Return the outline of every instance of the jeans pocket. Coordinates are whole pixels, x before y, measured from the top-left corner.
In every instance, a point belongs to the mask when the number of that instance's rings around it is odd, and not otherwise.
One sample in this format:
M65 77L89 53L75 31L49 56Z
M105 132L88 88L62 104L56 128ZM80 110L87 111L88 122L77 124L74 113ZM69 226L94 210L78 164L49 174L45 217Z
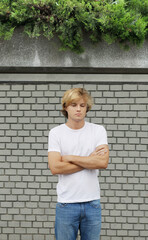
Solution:
M62 203L58 202L56 205L56 207L58 207L63 208L67 206L67 203Z
M89 202L89 204L93 207L98 209L101 208L100 199L96 200L94 200Z

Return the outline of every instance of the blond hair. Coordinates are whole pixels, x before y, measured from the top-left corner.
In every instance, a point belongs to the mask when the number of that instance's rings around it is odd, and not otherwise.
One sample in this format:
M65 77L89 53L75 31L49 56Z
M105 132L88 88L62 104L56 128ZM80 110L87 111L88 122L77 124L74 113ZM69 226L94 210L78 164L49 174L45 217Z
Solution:
M83 88L73 88L71 89L66 91L63 96L62 101L62 111L61 111L66 118L68 118L68 114L66 110L66 109L71 103L80 99L80 98L84 98L83 99L87 105L87 111L85 112L88 112L91 108L93 104L93 101L89 93Z

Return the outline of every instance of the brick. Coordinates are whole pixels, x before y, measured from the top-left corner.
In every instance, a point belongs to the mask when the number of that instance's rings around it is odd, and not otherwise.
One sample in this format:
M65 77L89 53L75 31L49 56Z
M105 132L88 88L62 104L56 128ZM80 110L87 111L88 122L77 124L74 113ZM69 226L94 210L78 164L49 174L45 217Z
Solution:
M23 189L12 189L12 194L19 195L23 194Z
M7 234L14 233L14 229L9 227L10 228L4 228L3 231L4 235L6 233Z
M108 104L109 105L102 105L102 110L105 111L112 111L113 110L113 106Z
M39 196L31 196L30 200L31 198L31 202L39 202Z
M141 98L147 97L147 91L138 91L140 92L136 91L134 92L130 92L130 96L133 97L138 98L139 97L143 97Z
M36 98L24 98L23 100L24 104L30 104L34 105L36 102Z
M117 231L115 230L107 230L107 235L112 236L116 236L117 235Z
M124 115L125 113L125 111L129 111L129 105L127 105L121 104L123 105L119 104L121 105L115 105L114 108L115 111L124 111Z
M28 104L20 104L19 106L19 110L31 110L31 106Z
M134 91L136 91L138 87L138 85L136 84L124 84L123 86L123 90Z
M24 85L23 87L25 92L26 91L35 91L36 90L36 86L34 85L33 85L27 84L29 85Z
M14 130L19 130L23 128L22 124L17 124L19 123L15 124L11 124L11 129Z
M30 175L36 176L40 176L41 174L41 170L30 170Z
M32 176L23 176L23 181L26 182L33 182L34 181L34 177Z
M6 146L7 149L17 149L17 143L7 143Z
M130 95L129 92L115 92L115 97L124 98L129 98Z
M25 156L35 156L36 155L36 151L34 150L29 150L31 149L27 150L24 150ZM22 154L21 153L21 155L22 155Z
M54 84L49 84L49 90L52 90L50 91L55 90L60 90L60 85Z
M6 92L1 92L0 90L0 98L5 97L6 97Z
M27 183L21 182L17 182L16 184L16 188L20 188L25 189L27 188ZM18 175L22 175L20 176L25 175L24 172L24 170L18 170ZM21 172L19 171L23 171L23 173ZM28 175L27 173L26 175Z
M146 119L142 118L144 119L140 118L136 118L138 119L134 119L134 124L140 124L138 125L144 124L142 125L147 124L147 119L145 118Z
M122 90L122 86L118 84L119 85L113 85L115 84L111 85L110 86L110 90L113 91L121 91Z
M12 92L7 92L7 97L18 97L18 91L10 91Z
M0 105L0 110L5 110L5 105Z
M31 222L35 221L35 216L33 215L27 215L26 217L26 221L33 221ZM32 227L31 230L33 230Z
M11 155L11 151L6 149L2 149L1 151L0 149L0 156L3 155L1 156L5 155L8 156L6 155Z
M23 112L19 111L12 111L12 115L11 113L12 117L23 117ZM18 119L17 120L18 122ZM20 122L20 121L19 120L19 122Z
M39 183L38 182L32 183L31 184L31 180L28 184L28 188L31 189L31 188L34 189L38 189L39 187ZM45 180L45 182L46 182L46 181Z
M0 111L0 116L5 117L10 117L10 111Z
M98 91L108 91L109 89L109 85L105 84L99 84L97 88Z
M136 112L128 111L126 112L124 111L119 113L119 117L120 117L123 118L121 117L133 118L137 116L137 113Z
M19 182L21 182L21 176L10 176L10 181Z
M139 104L147 104L148 102L148 98L146 97L144 98L136 98L136 103Z
M23 155L23 150L17 150L19 149L15 150L12 150L12 155L21 156Z
M9 240L20 240L20 235L14 234L10 235L12 234L9 234Z
M19 149L30 149L31 148L31 144L29 143L19 143Z
M124 98L118 99L119 104L134 104L134 98L129 98L128 97ZM132 105L129 106L132 108Z
M18 162L18 160L17 156L7 156L7 161L10 162Z
M132 124L132 119L122 118L119 118L115 119L115 124L126 124L127 125ZM136 121L135 124L137 124Z
M4 91L9 91L10 89L10 85L2 84L1 83L0 90L1 91L3 92Z
M138 90L148 90L148 85L146 84L139 84L138 86Z
M127 236L128 235L128 231L126 230L117 230L117 236Z
M10 176L15 175L16 175L16 169L5 169L5 174L8 175L12 175Z
M9 143L11 140L11 138L6 136L2 136L4 137L0 137L0 142L2 142Z
M29 91L22 91L24 92L20 91L20 97L26 97L24 98L29 97L31 97L31 92Z
M144 105L138 104L140 105L137 104L135 105L131 105L130 107L132 112L133 111L145 111L146 109L146 105Z
M114 96L114 92L110 92L112 91L108 92L103 92L103 97L109 98L113 98Z
M16 98L12 98L11 100L12 104L22 104L23 102L23 98L18 97Z
M38 104L48 104L48 99L46 98L38 98L37 101Z
M33 239L33 235L29 234L25 235L27 234L23 235L21 235L21 240L32 240Z

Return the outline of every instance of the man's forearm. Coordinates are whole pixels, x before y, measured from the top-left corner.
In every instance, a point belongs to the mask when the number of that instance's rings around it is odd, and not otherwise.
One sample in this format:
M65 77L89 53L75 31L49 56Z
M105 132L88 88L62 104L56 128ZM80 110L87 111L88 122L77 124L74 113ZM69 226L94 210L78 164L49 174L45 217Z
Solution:
M108 162L109 158L108 153L106 153L102 155L97 155L83 156L85 157L81 156L69 155L62 156L62 161L66 162L70 162L80 166L81 167L88 169L102 169L107 168L108 164Z
M78 172L84 169L83 168L83 167L77 165L73 163L67 162L61 162L57 163L54 171L53 174L70 174Z

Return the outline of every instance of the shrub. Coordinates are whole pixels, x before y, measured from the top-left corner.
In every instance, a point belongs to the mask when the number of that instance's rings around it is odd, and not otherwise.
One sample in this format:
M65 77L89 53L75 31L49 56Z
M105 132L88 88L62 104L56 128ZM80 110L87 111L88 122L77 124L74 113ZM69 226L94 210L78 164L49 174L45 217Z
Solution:
M57 35L61 42L61 49L64 50L69 49L78 53L83 52L82 43L86 31L93 43L103 40L110 44L114 42L118 42L127 50L131 44L140 46L148 36L148 0L79 0L6 0L1 0L0 5L0 38L6 40L10 40L16 28L20 26L24 26L24 31L29 37L36 38L42 34L49 40Z

